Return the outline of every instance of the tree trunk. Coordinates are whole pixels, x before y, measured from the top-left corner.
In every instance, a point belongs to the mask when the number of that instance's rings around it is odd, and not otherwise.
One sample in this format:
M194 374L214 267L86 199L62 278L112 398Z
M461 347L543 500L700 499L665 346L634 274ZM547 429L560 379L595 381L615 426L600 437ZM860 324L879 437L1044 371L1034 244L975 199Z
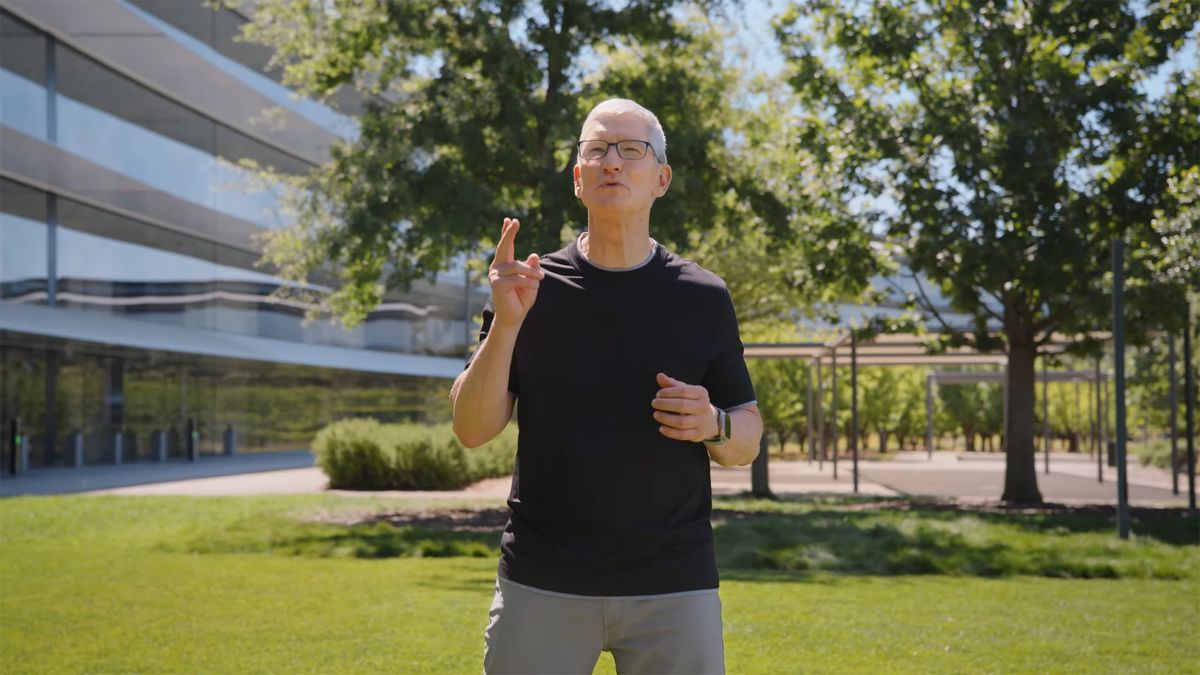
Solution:
M965 443L965 450L969 452L974 452L976 448L974 443L975 437L974 429L970 426L963 426L963 430Z
M881 454L885 454L887 452L887 448L888 432L885 430L879 430L879 450Z
M1010 439L1007 447L1005 485L1001 501L1014 504L1041 504L1042 498L1037 483L1035 448L1035 422L1034 403L1036 347L1031 336L1014 335L1014 331L1008 330L1008 350L1009 385L1007 394L1009 415L1005 438Z

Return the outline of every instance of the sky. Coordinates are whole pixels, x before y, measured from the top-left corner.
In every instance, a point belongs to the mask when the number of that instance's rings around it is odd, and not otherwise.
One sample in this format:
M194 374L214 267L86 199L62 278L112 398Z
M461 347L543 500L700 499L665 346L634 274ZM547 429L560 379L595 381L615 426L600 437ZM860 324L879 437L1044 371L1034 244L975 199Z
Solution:
M785 65L770 23L771 19L782 14L792 0L734 0L734 4L742 4L742 10L733 10L732 15L741 15L733 27L737 30L736 41L746 47L751 59L750 68L758 72L776 75ZM1194 69L1200 55L1198 33L1194 32L1183 48L1175 53L1168 65L1144 85L1151 98L1158 98L1162 94L1170 72L1180 69Z

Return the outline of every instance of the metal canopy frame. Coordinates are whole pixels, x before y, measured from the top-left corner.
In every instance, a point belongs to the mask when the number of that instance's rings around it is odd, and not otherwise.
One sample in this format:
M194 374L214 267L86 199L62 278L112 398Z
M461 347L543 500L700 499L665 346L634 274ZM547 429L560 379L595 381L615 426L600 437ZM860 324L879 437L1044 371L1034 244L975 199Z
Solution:
M903 366L989 365L1003 367L1000 372L933 372L927 377L927 460L932 458L932 416L928 412L932 402L932 386L936 379L944 384L999 381L1007 387L1007 354L1000 352L981 352L969 347L958 347L931 354L926 347L927 337L939 335L938 330L922 335L909 333L877 335L861 343L855 331L848 331L829 340L820 342L750 343L743 344L743 356L749 359L799 359L805 361L808 409L815 412L824 393L824 368L828 366L831 373L831 386L836 393L838 360L841 356L851 369L852 426L856 433L851 434L854 492L858 493L858 366ZM1105 408L1110 402L1103 387L1111 373L1101 371L1099 358L1093 371L1048 372L1045 357L1062 353L1080 338L1053 333L1037 353L1044 358L1040 376L1035 371L1035 380L1043 383L1043 407L1046 411L1048 381L1076 381L1076 400L1078 409L1078 382L1090 382L1094 386L1098 419L1093 420L1097 433L1093 434L1098 465L1097 479L1103 483L1104 438L1108 422ZM823 413L807 415L809 462L817 461L821 469L829 454ZM767 452L761 450L752 470L752 493L757 496L769 496ZM1044 412L1043 444L1045 460L1045 472L1049 473L1049 421ZM1190 504L1195 504L1194 465L1188 463ZM1105 342L1113 340L1113 332L1093 331L1086 336ZM833 478L837 478L837 433L833 433ZM1176 419L1171 415L1172 446L1177 435ZM835 421L837 398L835 394L831 408ZM1174 369L1174 345L1172 337L1171 365ZM1185 330L1185 352L1191 353ZM1007 399L1005 395L1005 429L1007 425ZM814 395L814 366L816 370L816 399ZM1185 397L1191 389L1190 381L1185 387ZM765 435L762 444L765 451Z

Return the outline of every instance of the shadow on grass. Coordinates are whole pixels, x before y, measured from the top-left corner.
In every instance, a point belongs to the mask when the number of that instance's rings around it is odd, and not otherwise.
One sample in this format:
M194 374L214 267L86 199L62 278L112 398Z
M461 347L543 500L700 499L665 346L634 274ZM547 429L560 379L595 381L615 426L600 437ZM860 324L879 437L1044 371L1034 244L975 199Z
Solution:
M495 523L501 509L468 510L454 509L426 517L419 515L429 512L407 512L373 515L360 520L361 516L337 515L301 520L278 515L247 517L217 531L209 531L189 538L179 545L163 544L158 549L194 553L264 553L321 558L351 558L374 559L405 557L493 557L497 555L503 520L498 527ZM454 514L479 514L476 518L459 519Z
M907 496L902 498L870 496L825 495L819 496L781 496L769 498L754 498L745 493L713 497L714 520L724 505L733 505L730 510L746 510L755 513L781 512L788 513L806 513L823 506L842 511L862 510L912 513L929 520L953 520L969 514L989 523L1006 524L1033 532L1052 535L1083 533L1115 534L1117 520L1116 507L1112 505L1073 505L1046 503L1036 506L1008 506L995 502L965 501L932 497ZM1200 517L1189 515L1185 507L1130 507L1131 530L1136 537L1152 539L1175 546L1200 546Z
M773 570L790 573L865 575L935 574L991 577L1025 575L1073 578L1200 578L1200 559L1196 554L1196 521L1180 509L1139 509L1133 518L1135 536L1127 542L1116 538L1112 519L1104 519L1105 507L1069 507L1045 505L1036 508L1012 509L992 504L963 504L931 499L828 498L753 500L737 496L715 499L713 515L718 560L724 576L726 570Z
M1017 512L982 505L964 506L929 500L887 500L845 497L772 500L723 497L714 500L713 519L716 552L723 579L810 581L831 575L883 576L921 574L993 577L1023 575L1075 578L1200 578L1200 561L1194 542L1195 529L1184 531L1191 521L1164 514L1142 514L1133 529L1140 534L1129 541L1117 540L1102 513L1044 508L1036 512ZM398 557L496 557L507 508L483 508L324 515L295 519L280 515L248 517L219 530L201 533L170 549L196 553L269 553L283 555L374 559ZM1141 535L1144 530L1155 531L1157 536Z

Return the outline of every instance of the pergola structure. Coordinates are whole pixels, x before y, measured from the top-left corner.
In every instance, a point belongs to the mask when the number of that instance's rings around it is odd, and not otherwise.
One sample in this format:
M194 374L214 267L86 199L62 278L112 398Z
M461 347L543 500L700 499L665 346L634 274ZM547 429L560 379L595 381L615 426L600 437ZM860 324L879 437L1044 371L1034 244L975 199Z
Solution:
M952 348L931 355L926 346L927 337L914 334L883 334L861 341L852 329L825 342L775 343L745 343L744 358L771 359L796 359L805 361L808 410L816 412L820 404L814 404L814 379L816 384L816 397L822 396L825 384L824 366L830 367L830 386L837 391L839 360L850 367L852 420L854 432L850 436L854 493L859 490L858 453L859 432L857 375L859 366L940 366L991 365L1004 369L996 372L933 371L928 375L926 397L927 420L926 445L927 453L932 454L932 386L936 383L948 384L982 382L997 382L1007 386L1007 354L995 352L983 352L967 347ZM1048 381L1087 381L1093 385L1100 428L1105 429L1104 415L1108 402L1102 400L1107 373L1101 371L1098 359L1094 371L1048 372L1044 358L1039 380L1043 383L1043 428L1045 471L1049 471L1049 425L1046 410ZM832 441L833 478L838 478L838 433L826 439L824 410L807 418L809 459L823 463L828 455L828 442ZM756 496L769 496L768 461L764 434L762 450L752 465L752 493ZM1054 334L1038 351L1044 357L1063 352L1076 340L1069 336ZM1194 461L1188 461L1190 496L1193 504L1195 499ZM1118 497L1125 500L1127 493L1123 472L1118 472ZM1091 337L1106 341L1112 338L1112 333L1094 332ZM836 421L838 397L834 395L829 413ZM1171 419L1171 442L1177 437L1176 419L1173 413ZM1190 430L1193 403L1189 397L1188 414ZM1096 448L1098 463L1104 453L1102 446ZM1170 353L1172 373L1175 367L1173 348ZM1098 479L1103 481L1102 464L1098 468ZM1005 426L1007 430L1007 397L1005 397ZM1189 457L1193 456L1192 441L1189 436ZM1115 397L1123 400L1123 391L1118 391ZM1118 378L1118 389L1123 388L1123 379ZM1174 378L1172 378L1172 403L1174 399Z

